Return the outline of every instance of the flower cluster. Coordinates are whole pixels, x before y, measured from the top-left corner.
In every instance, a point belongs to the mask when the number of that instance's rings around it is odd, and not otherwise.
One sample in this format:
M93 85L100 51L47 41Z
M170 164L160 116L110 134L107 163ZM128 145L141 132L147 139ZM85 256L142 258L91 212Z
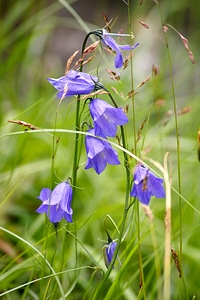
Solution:
M99 174L104 170L107 164L115 165L120 164L117 153L105 139L108 137L115 137L117 130L117 126L126 124L129 120L121 108L116 108L112 106L106 102L100 99L91 99L89 107L90 107L90 113L94 123L94 128L89 130L88 133L95 135L97 138L88 135L85 141L86 151L88 156L88 160L85 169L93 167L97 174Z

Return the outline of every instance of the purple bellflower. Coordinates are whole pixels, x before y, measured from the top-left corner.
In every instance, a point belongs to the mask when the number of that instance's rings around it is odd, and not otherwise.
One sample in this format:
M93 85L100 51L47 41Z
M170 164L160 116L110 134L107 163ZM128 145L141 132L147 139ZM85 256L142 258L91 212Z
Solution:
M57 79L49 78L46 79L59 91L56 96L60 99L64 99L66 96L70 96L84 94L88 94L94 90L98 81L98 78L89 74L72 70L70 70L66 75Z
M43 202L40 206L36 211L38 213L46 213L47 216L52 223L56 223L61 221L62 217L63 219L64 217L67 222L72 222L72 215L73 211L71 207L72 193L72 189L68 182L62 182L55 187L53 191L52 191L48 188L43 188L40 193L40 197L36 197L39 199Z
M100 174L105 168L107 164L116 165L120 164L117 153L111 146L109 143L98 138L97 138L87 135L85 139L85 145L88 158L85 168L86 169L92 168L97 172L95 173ZM94 129L91 129L87 132L94 135Z
M112 241L111 242L104 246L105 251L104 255L104 259L106 267L108 268L110 263L111 263L113 257L117 244L116 242Z
M115 137L116 135L117 129L117 125L122 125L127 123L128 119L124 112L122 108L115 108L106 102L102 100L98 99L92 99L89 106L90 108L90 113L93 119L94 123L94 131L95 135L105 137Z
M104 44L116 52L115 63L115 67L117 68L121 68L123 65L123 59L122 55L121 50L132 50L136 48L139 44L140 43L136 43L134 46L128 45L120 45L110 36L130 36L130 34L113 34L104 29L100 30L98 30L94 31L95 34L100 37L100 38Z
M134 175L134 185L130 194L133 197L137 197L140 202L148 206L151 196L154 196L158 198L164 198L165 196L165 191L163 185L163 179L155 176L151 171L144 166L140 164L136 166L136 169Z

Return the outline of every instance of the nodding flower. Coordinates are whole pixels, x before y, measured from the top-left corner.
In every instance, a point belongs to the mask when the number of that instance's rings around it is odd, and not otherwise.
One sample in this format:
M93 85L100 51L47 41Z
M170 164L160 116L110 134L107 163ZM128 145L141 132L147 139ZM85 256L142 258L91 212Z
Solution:
M111 263L113 257L117 244L115 241L109 241L111 242L107 242L109 243L105 245L103 249L104 249L104 259L106 267L108 268L110 263Z
M66 75L61 77L57 79L51 78L47 78L47 80L59 91L56 96L60 99L63 99L68 96L79 95L84 94L88 94L95 90L97 85L98 87L102 86L98 84L98 78L87 73L80 72L72 70L70 70Z
M115 137L117 132L117 125L123 125L127 123L128 119L124 112L122 108L117 108L112 106L106 102L100 99L91 99L89 106L90 110L90 113L93 119L94 123L94 129L95 135L105 137Z
M163 185L163 179L156 176L149 169L144 166L140 164L139 163L136 167L134 175L134 184L130 194L133 197L137 197L140 202L146 205L148 205L150 201L151 196L154 196L158 198L164 198L165 196L165 191Z
M94 34L98 36L104 44L116 52L115 63L115 67L117 68L121 68L123 65L123 61L122 50L134 50L138 45L139 47L139 42L132 46L130 45L121 45L116 42L112 37L113 36L132 36L132 34L122 34L110 33L105 29L99 29L94 31Z
M63 182L59 184L52 191L48 188L42 188L40 194L37 198L41 200L42 204L40 206L36 211L38 213L46 213L47 216L52 223L56 223L61 221L62 217L63 218L68 222L72 223L72 217L73 211L71 207L72 195L72 188L68 182Z
M104 171L105 167L106 168L107 164L116 165L120 164L120 161L119 161L117 152L113 149L109 143L97 137L94 137L90 135L87 135L85 139L85 145L88 158L85 168L86 169L92 168L97 172L95 173L99 174ZM95 135L94 130L93 128L87 132L93 135Z

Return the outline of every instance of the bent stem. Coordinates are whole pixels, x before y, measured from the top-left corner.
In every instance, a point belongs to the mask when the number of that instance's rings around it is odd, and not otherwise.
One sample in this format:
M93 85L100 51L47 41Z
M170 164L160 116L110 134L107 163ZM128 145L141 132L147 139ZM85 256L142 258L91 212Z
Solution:
M81 95L78 95L77 98L76 104L76 108L75 127L75 132L76 130L75 139L74 156L72 174L73 190L73 201L74 203L76 186L77 178L77 174L79 162L78 150L79 142L80 121L80 101ZM90 35L94 33L92 32L91 32L87 34L84 40L82 48L81 56L83 59L83 55L86 45L87 41ZM79 71L82 72L83 68L83 62L82 60Z
M81 95L79 95L77 96L76 107L75 128L76 133L75 136L74 158L73 162L72 175L72 180L74 189L73 190L73 202L74 204L75 195L75 191L77 179L77 173L79 165L79 160L80 156L78 155L79 141L79 132L81 128L80 125L80 103ZM95 31L90 31L86 36L83 42L81 54L82 61L81 61L79 70L81 73L83 69L84 59L84 51L86 48L87 41L90 36L90 35L95 34Z

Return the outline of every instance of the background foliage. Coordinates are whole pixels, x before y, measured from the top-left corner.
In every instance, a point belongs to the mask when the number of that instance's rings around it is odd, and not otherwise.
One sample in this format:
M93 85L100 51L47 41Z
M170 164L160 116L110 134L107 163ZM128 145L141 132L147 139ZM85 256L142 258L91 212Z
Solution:
M46 77L60 77L64 73L66 61L73 52L81 49L82 42L87 32L105 25L102 13L113 19L112 31L117 32L122 28L124 32L128 32L127 6L124 1L94 1L55 1L54 0L0 1L0 66L0 105L1 109L0 178L0 220L1 227L0 236L0 269L1 293L49 274L49 269L42 258L31 246L39 250L52 265L56 272L66 271L59 276L64 291L69 293L69 299L88 299L98 284L102 275L95 267L94 258L104 270L104 264L101 250L106 241L105 218L108 213L119 227L123 208L124 192L125 187L123 166L107 168L101 176L96 175L93 170L84 171L86 156L82 154L78 180L79 188L74 209L79 250L75 251L74 238L69 232L74 232L74 225L60 224L58 231L45 219L44 215L37 215L35 211L40 203L36 198L39 194L41 188L51 185L51 169L53 145L52 135L44 133L30 134L11 134L26 129L15 124L8 123L9 119L22 120L33 124L39 128L54 128L58 104L55 100L55 91L47 82ZM189 40L189 45L195 57L195 66L191 63L182 41L176 32L169 27L168 34L169 48L173 71L178 119L181 153L180 160L182 195L187 200L182 202L183 262L183 270L185 286L181 286L177 270L173 262L171 271L172 299L192 299L193 295L200 298L199 279L199 249L200 245L199 232L200 209L199 188L200 169L197 154L197 134L200 125L199 114L199 16L200 4L196 1L170 1L164 0L160 2L165 22L173 26ZM162 163L165 152L170 152L172 165L172 183L174 188L178 189L177 174L176 135L174 121L170 70L159 11L155 1L144 1L141 6L138 1L131 1L133 33L141 45L134 54L134 86L138 85L151 74L151 79L142 87L137 89L135 108L137 113L135 123L137 133L145 117L147 120L138 147L152 147L148 155ZM133 209L127 220L129 230L120 251L119 257L122 264L117 263L107 283L105 291L109 291L106 299L112 299L113 295L118 299L143 299L139 292L139 276L137 248L136 219ZM156 299L157 291L153 243L150 226L142 209L140 215L142 241L141 244L145 282L146 299ZM51 277L6 294L3 299L59 299L60 292L55 279ZM59 134L59 140L54 162L54 183L70 177L74 138L72 134ZM86 72L91 70L94 75L98 64L98 74L108 88L114 87L120 92L127 94L131 89L130 69L125 70L121 76L121 82L113 82L105 71L106 68L114 68L108 57L100 49L93 62L85 68ZM165 202L152 198L150 206L154 215L154 229L158 246L158 252L162 261L164 245L164 224ZM57 114L57 128L74 129L75 98L64 100ZM172 192L172 247L179 253L180 208L177 194ZM130 114L130 123L127 132L129 146L133 144L133 121ZM117 232L111 221L107 218L106 226L112 233L113 239L117 238ZM159 72L157 76L152 75L152 65L158 66ZM123 106L122 98L115 94L116 101ZM145 28L137 20L147 23L150 29Z

